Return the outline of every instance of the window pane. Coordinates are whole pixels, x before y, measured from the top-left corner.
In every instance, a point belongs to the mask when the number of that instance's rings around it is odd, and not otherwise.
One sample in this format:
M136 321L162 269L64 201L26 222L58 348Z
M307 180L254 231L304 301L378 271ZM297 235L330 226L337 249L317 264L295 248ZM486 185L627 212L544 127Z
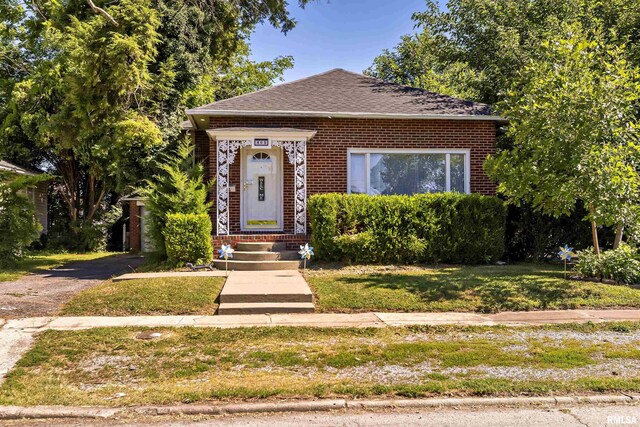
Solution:
M370 154L370 194L407 194L440 192L445 191L445 154L415 154L394 153L390 154Z
M450 154L450 190L456 192L465 193L465 154Z
M351 154L350 159L350 192L355 194L359 194L366 193L366 175L365 154Z

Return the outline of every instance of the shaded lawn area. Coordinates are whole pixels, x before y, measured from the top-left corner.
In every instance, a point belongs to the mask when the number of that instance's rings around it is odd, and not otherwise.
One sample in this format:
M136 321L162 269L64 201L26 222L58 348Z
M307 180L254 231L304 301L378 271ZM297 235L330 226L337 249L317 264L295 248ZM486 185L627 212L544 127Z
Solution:
M61 253L35 252L28 255L17 263L15 266L4 268L0 271L0 282L7 281L14 281L27 274L32 273L37 273L43 270L47 270L61 266L64 264L77 261L87 261L114 255L117 253L107 252L79 253Z
M483 312L590 308L640 308L640 289L630 287L563 279L562 267L543 264L521 264L501 266L463 266L435 268L367 266L356 266L337 269L306 270L305 275L316 297L316 309L323 312L393 311L411 312L416 311L474 311Z
M348 329L283 327L227 329L201 328L106 328L78 331L48 331L40 335L31 350L21 359L0 388L0 405L121 405L185 403L246 399L283 398L400 396L409 397L484 395L496 396L541 395L564 393L640 392L640 323L627 323L560 325L508 329L504 327L423 327ZM159 331L163 336L154 340L140 340L137 335L144 331Z
M216 300L225 281L224 277L189 277L187 278L163 278L136 280L129 280L117 282L108 281L95 287L84 290L73 297L62 309L61 315L70 316L120 316L143 315L171 315L194 314L212 315L218 307Z

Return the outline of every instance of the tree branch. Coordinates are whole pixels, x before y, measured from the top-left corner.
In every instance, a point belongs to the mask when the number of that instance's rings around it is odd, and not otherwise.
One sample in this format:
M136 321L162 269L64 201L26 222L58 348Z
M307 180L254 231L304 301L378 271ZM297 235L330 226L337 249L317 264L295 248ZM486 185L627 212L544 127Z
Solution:
M92 0L87 0L88 3L93 11L102 15L110 21L114 26L118 26L118 24L112 16L105 10L95 5Z

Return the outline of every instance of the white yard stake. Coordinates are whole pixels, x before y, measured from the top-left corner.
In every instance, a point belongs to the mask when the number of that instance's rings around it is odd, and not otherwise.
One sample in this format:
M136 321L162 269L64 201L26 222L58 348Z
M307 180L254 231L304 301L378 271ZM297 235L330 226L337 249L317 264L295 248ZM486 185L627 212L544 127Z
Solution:
M573 248L569 247L565 243L565 247L560 247L560 252L558 252L558 256L564 261L564 278L566 281L567 267L567 262L570 261L573 256L575 256L575 253L573 252Z
M306 264L307 260L311 258L314 254L313 249L307 242L305 245L301 245L300 247L300 251L298 252L301 256L301 258L303 261L303 269L306 269Z
M228 260L229 258L233 258L233 255L234 249L232 249L230 244L228 245L224 245L224 243L218 251L219 252L220 258L225 260L225 276L228 277Z

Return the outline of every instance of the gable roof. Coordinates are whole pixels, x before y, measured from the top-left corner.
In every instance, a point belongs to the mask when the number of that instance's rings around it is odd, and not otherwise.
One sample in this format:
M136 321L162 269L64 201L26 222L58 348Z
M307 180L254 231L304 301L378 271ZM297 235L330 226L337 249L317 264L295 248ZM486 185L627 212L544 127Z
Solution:
M11 172L18 174L33 176L41 173L41 172L30 170L10 163L0 159L0 170L3 170Z
M307 117L348 117L361 118L474 119L503 121L504 119L493 114L489 105L459 99L415 88L404 86L340 69L334 69L323 73L291 82L270 87L251 93L219 101L199 107L187 110L187 115L232 116L284 116Z

